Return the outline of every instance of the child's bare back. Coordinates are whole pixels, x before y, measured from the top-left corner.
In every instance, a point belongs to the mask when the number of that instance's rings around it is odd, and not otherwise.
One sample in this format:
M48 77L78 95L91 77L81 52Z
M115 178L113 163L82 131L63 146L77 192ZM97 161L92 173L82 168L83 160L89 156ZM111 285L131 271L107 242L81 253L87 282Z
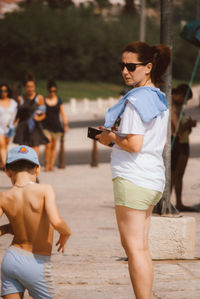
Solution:
M55 199L54 193L50 185L42 185L30 182L23 186L14 185L11 189L1 194L0 199L1 203L1 207L8 218L12 228L14 236L12 244L13 245L37 254L46 255L51 255L53 236L53 228L50 222L54 216L55 218L57 213L55 205L53 212L50 205L54 205Z

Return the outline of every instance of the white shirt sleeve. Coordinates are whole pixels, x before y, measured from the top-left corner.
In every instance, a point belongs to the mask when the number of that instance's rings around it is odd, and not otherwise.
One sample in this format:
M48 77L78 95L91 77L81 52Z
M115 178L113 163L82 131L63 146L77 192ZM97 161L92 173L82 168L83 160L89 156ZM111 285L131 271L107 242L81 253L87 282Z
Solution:
M129 134L144 135L145 131L145 125L137 111L134 107L130 102L128 102L125 109L123 115L122 113L121 122L119 128L119 132L123 134Z

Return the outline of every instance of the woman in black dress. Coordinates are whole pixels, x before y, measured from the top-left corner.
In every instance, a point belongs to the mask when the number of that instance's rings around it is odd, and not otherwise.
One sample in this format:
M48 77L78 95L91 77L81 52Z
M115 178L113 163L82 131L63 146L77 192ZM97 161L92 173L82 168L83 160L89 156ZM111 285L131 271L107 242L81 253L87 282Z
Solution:
M18 97L18 110L16 118L18 122L16 133L13 143L28 145L33 148L39 156L39 145L43 144L47 144L49 142L48 138L44 135L41 124L45 117L46 116L45 111L44 99L42 95L36 93L35 89L36 87L36 83L32 75L33 74L28 74L24 84L25 88L25 94Z
M56 95L57 87L56 83L52 81L48 81L47 88L49 93L47 97L45 98L46 112L46 117L43 122L44 133L49 140L49 144L46 144L45 151L45 170L48 171L53 171L53 169L56 157L56 148L57 140L65 130L66 132L69 130L68 123L63 107L62 100ZM60 115L64 125L64 129L60 119Z

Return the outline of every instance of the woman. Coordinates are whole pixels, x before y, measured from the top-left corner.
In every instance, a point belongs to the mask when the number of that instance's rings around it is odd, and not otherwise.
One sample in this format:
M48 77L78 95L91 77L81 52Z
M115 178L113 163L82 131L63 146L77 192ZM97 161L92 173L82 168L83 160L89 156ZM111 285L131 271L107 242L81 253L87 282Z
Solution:
M171 190L174 186L176 197L176 208L180 211L195 211L195 209L191 207L185 206L182 202L182 194L183 178L189 157L189 135L192 130L192 128L196 126L196 121L185 115L184 110L182 115L179 128L175 137L176 126L177 127L180 115L183 109L185 99L186 95L187 97L186 101L190 100L193 96L192 91L189 86L185 84L182 84L172 90L172 111L171 118L172 140L172 147L171 170Z
M62 100L56 95L57 87L56 83L52 81L49 81L47 87L49 94L47 98L45 99L46 111L46 117L43 122L44 133L47 138L48 138L50 143L46 144L45 151L45 163L46 161L45 170L48 171L53 171L53 169L56 157L56 148L57 140L61 135L64 132L63 127L60 121L60 115L64 124L64 128L66 132L69 130L68 123L64 110L62 102Z
M3 168L4 166L7 154L7 149L10 138L13 136L14 129L13 128L13 122L16 115L17 109L17 104L15 100L11 98L11 92L8 85L6 84L1 84L0 87L0 155L1 165L0 167Z
M31 147L36 151L39 157L39 145L43 144L47 144L49 142L42 130L41 122L45 117L45 110L44 99L42 95L36 93L35 88L36 90L36 83L32 75L33 74L28 74L24 84L25 88L25 95L18 97L18 112L16 118L19 123L16 130L16 134L13 142L19 144L23 145L27 145Z
M114 144L111 157L111 164L114 192L116 216L122 244L128 257L129 271L134 291L137 299L151 299L153 280L153 267L151 258L148 247L148 238L151 214L154 207L160 199L165 185L165 170L162 155L166 140L167 134L168 114L169 116L168 106L165 95L156 86L162 82L161 77L165 72L170 62L170 49L164 45L160 45L156 47L152 47L143 42L133 42L123 49L120 64L122 75L126 85L134 87L120 101L107 112L104 127L113 129L111 131L100 128L104 131L98 135L99 141L105 145L109 145Z

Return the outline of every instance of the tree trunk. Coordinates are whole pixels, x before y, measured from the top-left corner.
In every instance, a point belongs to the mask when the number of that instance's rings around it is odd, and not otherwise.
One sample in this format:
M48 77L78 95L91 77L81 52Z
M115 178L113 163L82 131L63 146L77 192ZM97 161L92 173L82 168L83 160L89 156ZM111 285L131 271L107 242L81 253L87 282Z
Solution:
M167 137L168 141L163 153L164 161L166 169L166 183L165 188L162 199L156 207L155 206L154 212L162 215L177 214L179 213L175 208L170 202L171 184L171 116L169 117L168 132ZM167 45L172 49L172 14L173 0L161 0L161 8L160 31L160 43ZM171 101L172 79L172 63L171 63L164 77L165 85L161 86L162 90L166 93L166 96L168 101L170 112L171 110Z
M140 0L140 4L141 2L140 7L140 41L145 41L146 33L146 0Z
M200 0L196 0L196 18L197 20L200 19Z

